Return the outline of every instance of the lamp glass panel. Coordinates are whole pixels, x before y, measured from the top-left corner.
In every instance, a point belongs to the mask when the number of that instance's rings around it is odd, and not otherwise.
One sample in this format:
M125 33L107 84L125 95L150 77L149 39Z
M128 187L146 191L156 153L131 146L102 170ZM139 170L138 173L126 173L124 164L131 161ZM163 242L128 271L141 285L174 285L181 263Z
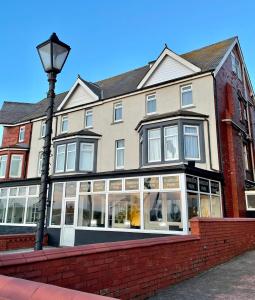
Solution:
M68 50L64 47L58 44L54 43L53 44L53 68L59 70L60 72L63 66L65 61L68 54Z
M49 43L43 46L38 49L39 53L40 56L43 64L44 69L46 72L51 70L52 69L51 62L51 44Z

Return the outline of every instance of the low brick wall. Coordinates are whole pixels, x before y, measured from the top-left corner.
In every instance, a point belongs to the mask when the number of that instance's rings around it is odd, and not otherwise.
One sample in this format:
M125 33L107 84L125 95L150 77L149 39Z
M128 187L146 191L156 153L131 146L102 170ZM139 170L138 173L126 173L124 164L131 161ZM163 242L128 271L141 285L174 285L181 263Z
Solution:
M18 249L29 248L33 248L35 243L35 234L31 233L32 234L18 234L4 235L0 235L0 251L13 250ZM48 239L47 235L45 235L44 238L44 245L47 245Z
M5 275L28 279L83 291L125 299L143 299L155 293L157 290L191 277L246 251L255 248L255 220L249 219L197 219L191 221L192 236L169 236L139 240L97 244L67 248L52 249L30 253L7 255L0 256L0 273Z

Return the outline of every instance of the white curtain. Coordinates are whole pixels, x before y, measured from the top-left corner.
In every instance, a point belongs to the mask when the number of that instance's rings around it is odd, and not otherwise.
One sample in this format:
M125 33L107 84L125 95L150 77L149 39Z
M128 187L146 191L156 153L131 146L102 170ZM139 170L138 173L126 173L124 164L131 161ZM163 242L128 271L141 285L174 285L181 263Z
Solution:
M192 126L185 126L184 129L184 150L185 158L193 159L198 159L199 157L199 150L198 131L198 127Z
M178 127L176 126L172 126L170 127L166 127L165 130L164 134L165 136L165 160L173 160L178 159L179 155L178 144Z
M160 129L154 129L148 131L148 153L148 158L149 162L158 161L162 160L161 159L161 142L160 133Z

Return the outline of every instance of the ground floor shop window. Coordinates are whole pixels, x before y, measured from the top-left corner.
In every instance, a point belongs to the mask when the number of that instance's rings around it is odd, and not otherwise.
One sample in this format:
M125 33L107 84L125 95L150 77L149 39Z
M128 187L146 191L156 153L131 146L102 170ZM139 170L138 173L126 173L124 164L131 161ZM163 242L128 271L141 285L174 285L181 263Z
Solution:
M38 215L39 187L35 185L36 186L28 186L5 188L0 188L0 222L3 223L16 225L25 224L35 224L38 219Z
M63 192L64 184L62 183L56 183L55 185L54 183L53 196L52 202L51 221L51 225L59 225L61 224L61 220L62 204Z

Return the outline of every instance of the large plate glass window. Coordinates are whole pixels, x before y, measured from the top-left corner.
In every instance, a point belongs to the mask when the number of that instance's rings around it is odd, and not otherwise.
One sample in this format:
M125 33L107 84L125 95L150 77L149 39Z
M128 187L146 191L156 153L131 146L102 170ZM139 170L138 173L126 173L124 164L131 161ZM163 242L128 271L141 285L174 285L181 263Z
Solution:
M28 197L27 205L26 222L27 223L31 223L33 224L37 222L38 221L39 209L39 201L38 197Z
M65 144L63 145L59 145L57 146L56 157L56 167L55 171L58 172L64 172L65 162L65 154L66 146Z
M108 224L110 228L127 228L140 229L140 197L139 193L117 193L115 194L109 194L108 200L109 206L109 217Z
M146 111L147 115L153 114L156 113L156 95L154 94L152 95L147 95L146 98Z
M183 126L184 136L184 156L186 160L199 160L200 158L199 136L199 126L185 125Z
M192 93L192 85L185 85L187 86L182 86L181 89L181 107L184 108L192 105L193 104Z
M24 156L20 155L12 155L11 158L10 173L10 177L21 177L22 163L22 157Z
M118 122L122 121L123 117L123 107L122 102L117 102L119 103L115 103L114 106L114 122Z
M94 143L80 143L80 155L79 166L79 170L84 171L93 171L94 159Z
M115 144L116 150L115 148L116 164L116 169L120 169L124 168L124 157L125 147L125 143L124 139L120 139L122 140L117 140Z
M0 177L3 178L5 177L6 170L7 160L7 155L1 155L0 158Z
M7 206L6 208L7 203L7 199L6 197L2 197L2 196L1 194L0 201L0 223L4 223L5 221L5 217Z
M148 161L151 162L157 162L161 161L161 132L160 128L156 128L158 129L154 129L148 130Z
M54 184L53 195L52 208L51 221L51 225L60 225L61 223L61 216L62 206L63 190L64 184L62 183L56 183Z
M86 110L85 115L85 128L92 128L93 124L93 111L91 110Z
M8 206L7 219L7 223L21 224L24 223L24 216L25 212L26 198L20 197L12 197L14 198L9 198Z
M164 128L164 145L165 161L176 160L179 158L178 138L178 126L176 125L172 126L169 126Z

